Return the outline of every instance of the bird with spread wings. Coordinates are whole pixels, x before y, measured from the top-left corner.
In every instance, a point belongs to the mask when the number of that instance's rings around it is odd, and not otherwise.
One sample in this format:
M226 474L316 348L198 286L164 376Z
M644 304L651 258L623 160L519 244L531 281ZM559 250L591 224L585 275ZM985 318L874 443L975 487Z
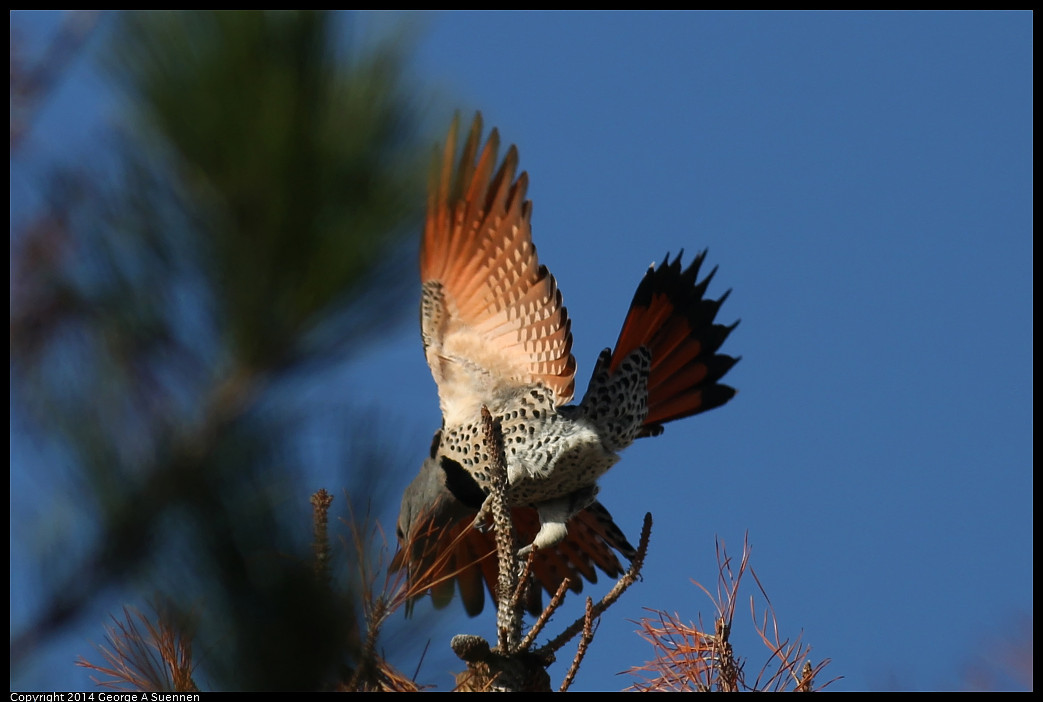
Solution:
M576 370L569 317L554 277L539 262L531 234L531 202L525 199L528 177L517 174L518 154L513 145L498 164L499 137L495 129L481 148L482 122L478 114L457 158L456 121L433 167L420 258L422 290L421 327L425 355L437 385L443 420L419 473L404 494L398 525L400 548L393 565L428 583L437 606L445 605L458 587L468 614L482 611L486 588L494 592L497 571L492 533L472 527L488 492L490 478L481 443L481 409L486 406L502 431L508 475L508 500L516 530L526 544L521 553L536 550L533 575L542 588L553 594L565 577L578 592L584 579L596 581L598 568L613 578L623 571L616 553L632 559L634 550L597 497L597 479L619 459L618 453L637 438L661 434L664 423L719 407L732 398L736 390L719 382L738 359L717 352L736 325L717 324L716 315L727 294L715 300L704 297L716 269L699 281L705 251L684 268L679 257L650 268L640 282L614 348L601 352L582 402L571 406ZM529 610L539 610L541 588L530 588Z

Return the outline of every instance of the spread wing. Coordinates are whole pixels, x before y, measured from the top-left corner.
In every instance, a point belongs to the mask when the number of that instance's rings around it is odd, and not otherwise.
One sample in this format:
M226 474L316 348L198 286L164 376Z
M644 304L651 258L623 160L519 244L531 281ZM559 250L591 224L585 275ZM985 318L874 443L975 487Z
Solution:
M519 155L513 145L497 169L498 137L495 129L479 153L482 122L477 114L455 167L457 120L452 125L443 154L435 158L430 186L427 215L420 256L422 287L421 324L426 356L439 390L441 409L447 426L475 420L482 404L495 405L495 398L538 382L550 390L559 406L568 402L574 393L575 361L571 353L572 339L567 312L553 276L539 262L531 237L531 202L526 200L527 174L515 177Z

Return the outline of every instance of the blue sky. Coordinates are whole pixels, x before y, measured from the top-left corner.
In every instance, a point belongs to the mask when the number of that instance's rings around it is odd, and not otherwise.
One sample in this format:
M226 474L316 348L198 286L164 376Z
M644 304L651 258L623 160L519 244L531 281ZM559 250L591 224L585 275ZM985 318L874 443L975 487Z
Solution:
M424 106L434 124L447 124L453 109L480 110L506 143L517 143L534 205L533 232L542 262L555 274L572 318L580 393L600 349L613 343L636 285L648 264L669 252L709 250L708 263L721 266L710 293L734 290L720 313L724 322L743 319L724 350L744 358L727 376L740 394L722 409L669 426L663 436L637 443L602 481L601 499L633 541L647 510L656 519L644 579L604 616L575 689L621 689L633 680L615 674L650 657L650 648L633 632L646 607L712 620L713 604L691 581L716 582L715 536L737 557L748 533L753 567L772 600L784 636L804 635L839 690L960 688L970 669L1032 616L1032 15L1028 13L485 13L408 14L419 41L413 79L440 94ZM439 421L437 398L415 329L407 324L346 370L334 392L349 392L403 427L402 450L418 464ZM494 634L491 615L472 621L453 608L428 632L433 643L419 677L445 688L459 664L443 644L455 632ZM102 113L87 70L76 71L41 117L38 129L63 128L71 107ZM760 668L769 651L754 640L745 598L736 616L736 646L750 672ZM13 687L85 689L87 677L71 666L60 680L37 670ZM100 621L62 643L53 660L70 660L101 636ZM364 15L363 27L384 28L402 15ZM399 495L413 474L388 476L389 491ZM16 550L12 542L12 620L16 617ZM556 621L559 628L580 610L578 598ZM391 526L397 508L390 505L381 520ZM20 464L12 448L12 482Z

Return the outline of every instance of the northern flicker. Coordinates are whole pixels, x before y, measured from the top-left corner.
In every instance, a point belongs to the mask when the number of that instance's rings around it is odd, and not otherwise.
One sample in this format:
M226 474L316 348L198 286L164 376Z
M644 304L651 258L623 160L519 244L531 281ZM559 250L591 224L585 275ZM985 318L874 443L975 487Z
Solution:
M527 174L515 175L519 158L513 145L497 169L498 133L494 129L481 150L482 117L476 116L458 162L455 158L457 127L455 120L443 153L434 159L420 258L422 288L421 327L424 350L438 389L443 422L419 475L405 491L397 529L401 547L394 565L407 568L411 579L438 569L442 578L432 590L437 605L449 600L456 579L468 613L476 614L484 604L483 580L492 593L497 578L492 535L471 527L490 481L481 458L481 408L487 407L502 429L508 473L508 499L525 553L536 548L535 579L550 593L568 576L578 590L579 574L594 582L596 566L613 577L622 571L613 550L631 559L635 551L597 499L597 479L619 460L618 453L638 438L660 434L664 423L718 407L732 398L736 390L719 382L738 359L717 352L735 325L715 324L716 315L727 294L715 300L704 297L716 269L698 281L705 251L684 269L679 256L649 268L638 287L614 348L601 351L582 402L572 406L575 370L570 322L554 277L539 262L531 237L531 202L525 199ZM530 606L538 608L540 591L536 588Z

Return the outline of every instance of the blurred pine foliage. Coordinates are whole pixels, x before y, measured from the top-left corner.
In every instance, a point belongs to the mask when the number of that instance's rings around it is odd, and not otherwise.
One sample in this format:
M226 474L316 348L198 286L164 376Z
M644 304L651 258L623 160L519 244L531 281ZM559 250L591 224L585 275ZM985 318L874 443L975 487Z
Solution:
M164 621L190 621L197 657L193 684L205 689L276 690L330 688L351 675L360 648L352 554L339 564L337 583L314 577L307 502L316 485L301 484L291 445L300 423L286 410L287 398L400 320L414 275L408 237L418 231L429 140L421 131L415 95L404 76L405 45L395 40L361 47L350 40L350 17L322 12L152 12L104 16L90 42L123 97L124 129L97 163L64 164L37 175L45 204L40 208L11 204L11 427L35 447L31 471L46 487L47 498L29 505L12 496L12 539L32 539L38 558L41 606L21 629L12 624L12 678L53 637L86 616L99 623L116 598L160 601ZM12 25L12 172L34 111L53 83L18 54ZM370 477L392 459L371 440L364 454L328 456L329 462L343 462L344 485L351 484L357 504L365 504Z

